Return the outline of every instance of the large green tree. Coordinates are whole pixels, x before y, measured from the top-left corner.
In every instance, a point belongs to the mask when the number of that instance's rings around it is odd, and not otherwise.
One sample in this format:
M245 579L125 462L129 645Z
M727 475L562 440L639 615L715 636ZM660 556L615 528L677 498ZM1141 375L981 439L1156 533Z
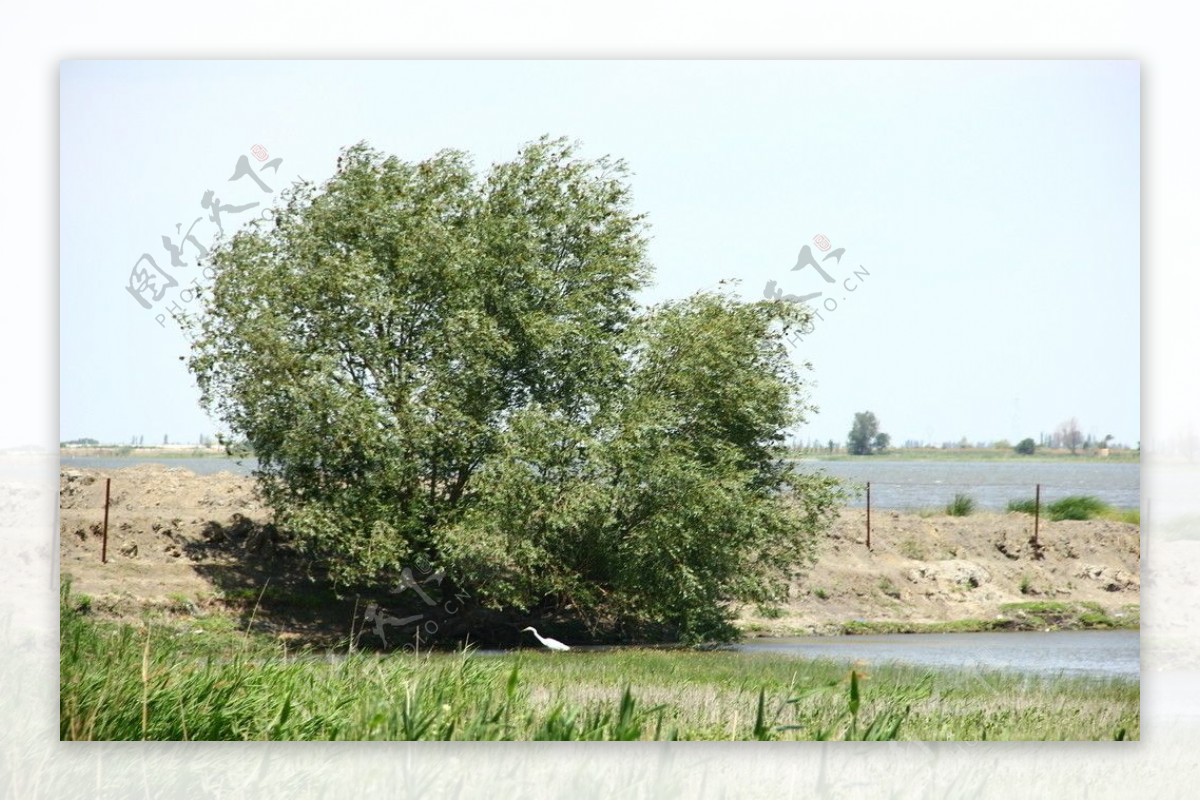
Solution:
M564 611L600 630L697 638L727 633L732 601L768 603L783 598L790 570L810 556L813 536L829 521L838 493L830 478L797 475L783 458L784 431L802 421L808 408L781 336L807 319L803 310L782 301L743 302L712 293L641 310L633 298L649 279L642 217L631 210L626 168L620 161L582 159L569 141L543 138L477 177L465 154L448 150L418 164L383 155L362 144L343 151L336 174L322 186L293 186L273 217L212 251L215 281L190 329L194 335L192 368L208 408L255 449L258 479L279 523L338 583L388 582L415 559L435 565L478 605L521 613Z

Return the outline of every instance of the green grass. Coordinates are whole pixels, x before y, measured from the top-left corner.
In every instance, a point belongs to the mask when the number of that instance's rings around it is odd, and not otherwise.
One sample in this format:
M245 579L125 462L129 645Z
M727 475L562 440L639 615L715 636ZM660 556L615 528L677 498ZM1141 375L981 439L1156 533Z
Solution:
M1052 503L1044 504L1040 512L1045 518L1052 521L1106 519L1140 526L1140 510L1135 508L1131 509L1119 509L1108 504L1093 496L1069 496ZM1036 503L1034 499L1010 500L1006 508L1010 512L1034 514L1036 510Z
M1033 515L1037 511L1037 505L1035 499L1028 499L1026 500L1010 500L1007 505L1007 512L1018 512Z
M86 594L79 594L71 597L70 603L73 605L73 611L78 614L85 615L90 613L92 609L93 601L92 597Z
M1054 521L1069 520L1090 520L1098 517L1109 507L1094 496L1070 496L1046 505L1049 519Z
M970 515L975 509L976 503L973 498L965 494L957 493L954 498L946 507L945 511L947 515L952 516L962 517Z
M840 633L848 635L929 633L958 633L996 631L1039 631L1049 628L1059 630L1138 628L1140 624L1140 608L1138 604L1128 604L1111 611L1106 610L1098 604L1091 602L1032 601L1002 604L999 617L978 619L972 618L927 623L897 620L848 621L837 626Z
M1006 630L1012 628L1011 624L1001 619L980 619L969 618L955 620L929 623L921 622L883 620L876 621L854 620L840 624L840 633L848 635L891 634L936 633L968 633L998 630Z
M1140 509L1135 508L1125 509L1121 509L1109 507L1100 515L1102 519L1113 520L1119 522L1136 525L1140 525Z
M1135 628L1140 625L1140 608L1137 604L1126 605L1111 614L1095 602L1079 601L1068 602L1054 601L1032 601L1006 604L1001 605L1001 613L1016 622L1023 628L1044 629L1096 629Z
M1130 739L1139 736L1138 684L1130 681L1040 677L973 671L933 671L893 666L865 667L776 655L715 651L647 649L559 653L528 650L501 655L453 654L290 652L268 638L218 626L196 635L194 620L182 626L148 620L140 626L112 623L79 613L64 590L61 613L60 734L63 740L451 740L1002 739L1113 739L1122 728Z

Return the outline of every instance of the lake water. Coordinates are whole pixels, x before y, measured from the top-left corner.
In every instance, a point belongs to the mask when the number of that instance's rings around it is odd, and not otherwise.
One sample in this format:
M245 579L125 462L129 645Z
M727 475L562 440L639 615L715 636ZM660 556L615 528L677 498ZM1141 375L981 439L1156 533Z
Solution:
M1069 495L1088 494L1120 508L1137 508L1140 504L1140 467L1138 463L990 461L928 461L878 460L872 459L860 461L798 461L796 466L805 472L820 471L861 484L871 481L872 509L910 509L945 506L958 493L968 493L982 509L1004 510L1010 500L1033 499L1035 484L1042 484L1042 501L1046 503ZM141 457L90 457L62 456L61 467L113 470L149 463L184 468L202 476L225 471L247 476L257 464L253 458L238 460L220 457L150 459ZM848 502L851 507L865 506L865 497L861 494Z
M967 494L975 500L978 508L1004 510L1010 500L1033 499L1036 485L1041 484L1041 502L1046 503L1071 495L1090 495L1119 508L1140 508L1140 464L1127 462L1015 461L948 461L878 460L873 459L858 461L798 461L796 467L805 472L819 471L860 484L871 482L871 508L908 509L945 506L958 493ZM865 494L860 494L847 505L865 507Z
M148 464L153 464L186 469L198 475L209 475L221 472L229 472L239 475L249 475L257 464L256 459L250 458L236 460L225 457L173 457L156 459L140 457L113 457L67 456L61 458L61 469L88 469L106 471L111 471Z
M783 652L810 659L825 658L852 664L861 660L868 665L894 663L935 668L973 668L983 670L1000 670L1052 675L1114 677L1137 679L1140 673L1140 638L1137 630L1109 631L999 632L936 634L863 635L828 637L762 638L743 642L736 647L745 652Z

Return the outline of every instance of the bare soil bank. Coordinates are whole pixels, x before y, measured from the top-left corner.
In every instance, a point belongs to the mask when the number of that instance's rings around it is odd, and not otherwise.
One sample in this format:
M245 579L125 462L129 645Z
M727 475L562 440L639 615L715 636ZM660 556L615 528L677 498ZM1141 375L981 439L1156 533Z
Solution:
M749 632L764 634L833 633L870 630L854 621L905 623L879 629L920 630L926 625L968 620L999 627L1020 626L1025 613L1012 605L1103 609L1112 621L1136 623L1140 592L1140 530L1138 525L1104 520L1049 522L1041 519L1036 545L1033 541L1034 518L1020 513L979 513L964 517L914 515L875 511L872 515L871 549L866 548L866 512L844 509L830 536L820 544L818 560L812 568L797 575L782 611L765 615L750 609L742 620Z
M1021 621L1025 614L1005 605L1037 601L1100 606L1111 621L1136 621L1140 589L1140 531L1137 525L1102 520L1041 522L1037 546L1032 542L1033 520L1029 515L982 513L962 518L873 512L870 551L866 546L865 511L846 509L820 546L817 564L795 575L787 604L777 610L746 610L741 620L746 633L778 635L866 630L854 621L891 621L898 630L971 619L985 625ZM62 470L60 478L60 551L62 575L71 577L73 592L90 596L93 610L133 618L149 607L192 615L225 606L245 611L258 605L255 626L300 639L332 639L349 634L351 623L363 614L352 599L337 600L327 589L300 578L294 558L269 524L271 513L255 495L253 479L223 473L200 477L182 468L146 465L103 473L92 470ZM112 478L107 565L101 563L101 533L106 475Z

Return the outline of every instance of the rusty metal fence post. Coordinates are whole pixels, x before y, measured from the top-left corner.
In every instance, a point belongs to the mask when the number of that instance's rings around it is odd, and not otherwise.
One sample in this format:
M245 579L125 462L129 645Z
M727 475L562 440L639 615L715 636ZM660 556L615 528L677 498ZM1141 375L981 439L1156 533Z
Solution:
M102 536L102 563L106 564L107 560L107 543L108 523L110 498L111 478L106 478L103 531Z
M866 484L866 546L869 551L871 548L871 508L870 497L871 499L870 489L871 485L869 481Z

